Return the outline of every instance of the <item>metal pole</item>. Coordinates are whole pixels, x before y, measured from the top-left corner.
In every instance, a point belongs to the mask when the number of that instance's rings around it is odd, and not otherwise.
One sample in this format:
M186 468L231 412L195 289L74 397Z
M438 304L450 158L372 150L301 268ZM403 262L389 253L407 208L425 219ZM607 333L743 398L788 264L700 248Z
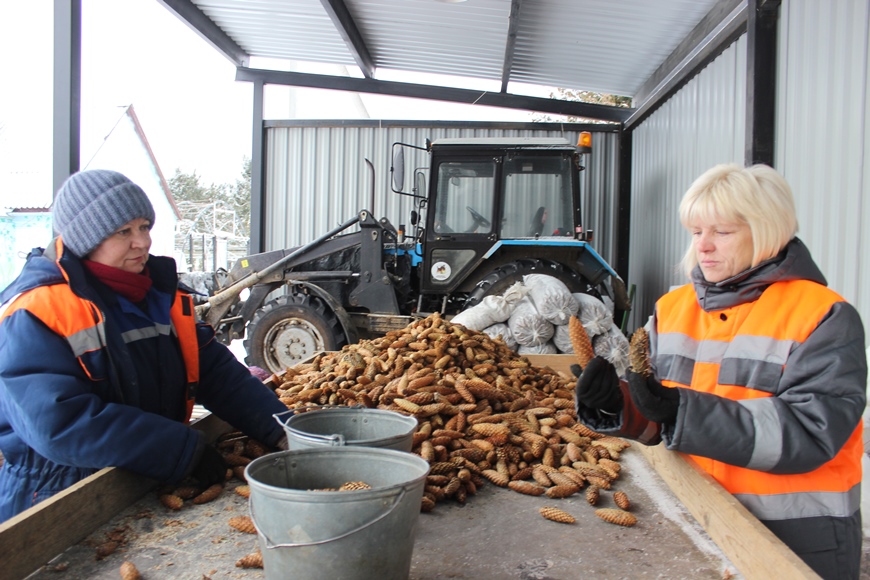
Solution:
M53 79L54 87L53 100L53 184L55 193L68 177L79 170L80 164L81 62L81 0L54 0L54 70Z

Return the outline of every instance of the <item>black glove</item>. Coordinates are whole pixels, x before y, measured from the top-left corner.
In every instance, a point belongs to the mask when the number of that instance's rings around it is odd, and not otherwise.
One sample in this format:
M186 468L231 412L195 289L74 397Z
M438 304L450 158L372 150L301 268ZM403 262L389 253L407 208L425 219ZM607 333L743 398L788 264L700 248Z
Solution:
M629 370L627 376L631 398L640 413L648 420L659 423L675 423L680 401L680 388L669 388L662 385L652 376L646 378Z
M575 399L578 406L582 405L588 408L600 410L612 414L618 413L622 407L622 397L617 374L614 365L602 357L596 356L581 373L580 365L572 365L571 369L574 374L579 376L575 389Z
M199 461L190 474L204 487L208 487L214 484L224 482L226 478L227 465L221 454L213 447L209 445L205 445L201 455Z

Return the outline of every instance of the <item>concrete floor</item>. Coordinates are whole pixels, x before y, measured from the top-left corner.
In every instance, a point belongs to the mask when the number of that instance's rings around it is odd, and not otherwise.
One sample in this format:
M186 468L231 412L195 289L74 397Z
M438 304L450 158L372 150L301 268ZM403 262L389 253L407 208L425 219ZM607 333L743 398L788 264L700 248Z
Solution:
M627 450L622 457L623 473L614 489L625 491L632 500L632 510L640 522L630 529L601 521L582 496L558 500L527 496L488 484L463 505L441 501L431 513L419 514L409 580L477 579L572 580L579 578L682 578L703 579L742 578L636 450ZM215 502L171 511L162 506L152 492L76 546L64 552L31 578L41 580L68 578L118 579L121 562L131 560L147 580L170 579L266 578L264 571L236 568L235 561L256 549L257 537L239 532L227 524L230 517L248 514L248 501L227 489ZM569 525L552 522L541 517L538 510L543 505L555 505L577 517L577 523ZM95 559L95 550L111 531L120 531L125 543L103 560ZM599 507L613 507L609 494L604 494ZM281 578L280 573L269 572L268 578ZM335 554L334 548L323 553Z
M633 501L631 510L638 518L638 524L630 529L601 521L581 495L561 500L527 496L489 485L463 507L453 502L438 504L433 512L421 515L411 572L410 580L437 580L458 579L491 580L511 578L537 580L668 578L716 579L742 577L637 451L629 450L622 455L623 475L613 489L625 491ZM578 520L575 524L566 525L544 520L537 511L543 505L553 505L567 511ZM597 507L615 507L607 493Z

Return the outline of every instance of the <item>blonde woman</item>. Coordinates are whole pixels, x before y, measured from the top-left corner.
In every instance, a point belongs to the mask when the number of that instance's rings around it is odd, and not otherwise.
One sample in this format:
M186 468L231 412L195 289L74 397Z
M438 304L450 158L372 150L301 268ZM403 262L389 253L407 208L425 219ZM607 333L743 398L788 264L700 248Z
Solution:
M684 195L679 209L681 222L693 237L682 263L691 282L661 297L648 324L653 374L647 378L629 371L625 380L618 379L612 365L597 357L580 374L575 393L579 418L594 428L652 444L664 440L667 448L689 454L823 578L858 578L862 543L860 500L862 427L867 371L863 326L857 310L831 289L803 243L795 236L798 227L791 190L784 178L767 165L749 166L717 165L700 176Z

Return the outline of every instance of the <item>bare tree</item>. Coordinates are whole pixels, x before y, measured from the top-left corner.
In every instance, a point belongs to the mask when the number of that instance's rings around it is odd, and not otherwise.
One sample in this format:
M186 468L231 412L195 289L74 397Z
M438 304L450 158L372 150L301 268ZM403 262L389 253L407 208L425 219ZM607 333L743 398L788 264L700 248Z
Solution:
M632 101L631 97L599 93L588 91L560 88L556 88L556 91L550 93L550 98L557 99L605 105L624 108L628 108L632 106ZM599 120L580 117L570 116L558 119L546 114L535 114L532 121L539 122L551 122L555 121L578 122L601 123L605 122Z

